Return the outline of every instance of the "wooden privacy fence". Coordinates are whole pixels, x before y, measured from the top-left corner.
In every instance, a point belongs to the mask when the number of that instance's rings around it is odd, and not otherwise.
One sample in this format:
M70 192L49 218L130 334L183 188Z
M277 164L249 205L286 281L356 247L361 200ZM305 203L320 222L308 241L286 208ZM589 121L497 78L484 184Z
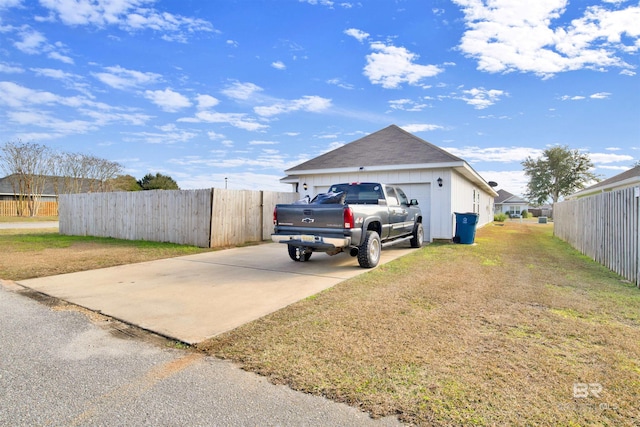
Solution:
M202 247L222 247L269 239L273 230L272 214L276 203L290 203L298 199L298 193L216 189L199 190L159 190L132 192L85 193L60 196L59 221L60 234L69 235L83 235L187 244Z
M607 192L575 200L561 202L554 205L554 235L566 241L579 251L624 277L640 287L640 234L640 225L638 187Z
M18 216L19 208L20 203L22 208L21 211L28 214L29 210L27 201L20 202L15 200L4 200L0 202L0 216ZM36 216L54 216L58 215L58 202L54 201L42 201L38 203L38 211Z

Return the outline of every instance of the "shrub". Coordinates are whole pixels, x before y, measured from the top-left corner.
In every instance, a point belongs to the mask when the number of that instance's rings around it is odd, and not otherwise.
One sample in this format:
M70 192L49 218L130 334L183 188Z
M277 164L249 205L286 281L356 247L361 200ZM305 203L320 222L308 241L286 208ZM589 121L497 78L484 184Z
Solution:
M501 212L501 213L494 214L494 221L498 222L502 222L506 221L507 217L507 215L506 214Z
M524 210L521 212L522 218L530 218L528 217L533 216L526 210Z

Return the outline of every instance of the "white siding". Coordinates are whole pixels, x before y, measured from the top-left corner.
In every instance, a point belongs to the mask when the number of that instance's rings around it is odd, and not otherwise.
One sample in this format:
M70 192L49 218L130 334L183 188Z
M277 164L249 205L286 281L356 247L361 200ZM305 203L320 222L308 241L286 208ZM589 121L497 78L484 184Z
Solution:
M360 172L310 175L301 177L299 187L301 196L309 195L312 199L318 193L326 192L331 184L347 182L379 182L398 185L402 187L409 197L418 199L423 215L423 222L425 226L425 241L431 241L435 239L451 239L453 235L451 219L451 169L430 169L428 170L376 171L369 172L365 170ZM439 187L436 181L439 177L443 179L443 186ZM303 188L304 183L308 184L306 192Z
M485 191L456 172L453 172L453 177L452 194L453 200L451 214L452 233L454 232L455 216L455 212L462 213L466 213L471 212L479 214L478 227L482 226L493 221L493 197Z

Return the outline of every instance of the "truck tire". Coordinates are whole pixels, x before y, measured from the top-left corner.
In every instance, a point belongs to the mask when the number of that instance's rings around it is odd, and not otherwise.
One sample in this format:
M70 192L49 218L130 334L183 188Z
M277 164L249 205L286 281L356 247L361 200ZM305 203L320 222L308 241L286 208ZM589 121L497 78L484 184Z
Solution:
M359 248L358 255L358 261L361 268L372 268L378 265L381 253L381 243L380 238L377 232L369 229L366 233L365 239L363 243Z
M418 248L422 247L424 239L424 233L423 224L421 223L417 223L415 227L413 234L413 236L410 242L412 248Z
M312 254L311 252L301 253L297 249L296 247L292 245L288 245L288 252L291 259L296 262L307 261L309 260Z

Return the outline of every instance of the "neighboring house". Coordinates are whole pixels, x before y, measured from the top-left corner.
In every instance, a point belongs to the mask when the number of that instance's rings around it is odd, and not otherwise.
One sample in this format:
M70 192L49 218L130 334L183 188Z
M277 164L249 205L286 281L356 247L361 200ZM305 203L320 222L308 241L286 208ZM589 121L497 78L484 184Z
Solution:
M59 194L67 193L71 191L65 190L66 186L75 181L78 185L73 186L78 188L74 192L92 192L91 186L92 182L96 188L99 184L96 180L85 179L81 182L76 179L66 178L58 176L45 176L45 181L44 188L42 192L40 200L44 202L57 201ZM0 178L0 200L15 200L16 196L12 180L15 174Z
M523 211L530 211L529 202L518 196L514 195L507 191L502 189L497 191L498 195L494 202L496 213L504 213L512 217L519 217Z
M640 185L640 165L600 182L585 189L577 192L566 198L568 200L576 199L593 195L604 192L612 191Z
M465 161L432 144L417 137L395 125L383 129L284 171L288 175L280 181L291 184L294 191L312 197L319 193L326 192L331 184L345 182L379 182L400 185L410 199L418 199L423 215L425 242L439 239L450 240L455 232L455 212L466 213L473 212L479 214L478 227L493 221L494 197L499 196L488 183Z
M0 179L0 200L15 200L16 196L13 184L12 183L12 179L15 175L10 175ZM54 191L54 180L58 177L47 177L48 179L45 183L44 190L42 193L41 201L57 201L56 191Z

